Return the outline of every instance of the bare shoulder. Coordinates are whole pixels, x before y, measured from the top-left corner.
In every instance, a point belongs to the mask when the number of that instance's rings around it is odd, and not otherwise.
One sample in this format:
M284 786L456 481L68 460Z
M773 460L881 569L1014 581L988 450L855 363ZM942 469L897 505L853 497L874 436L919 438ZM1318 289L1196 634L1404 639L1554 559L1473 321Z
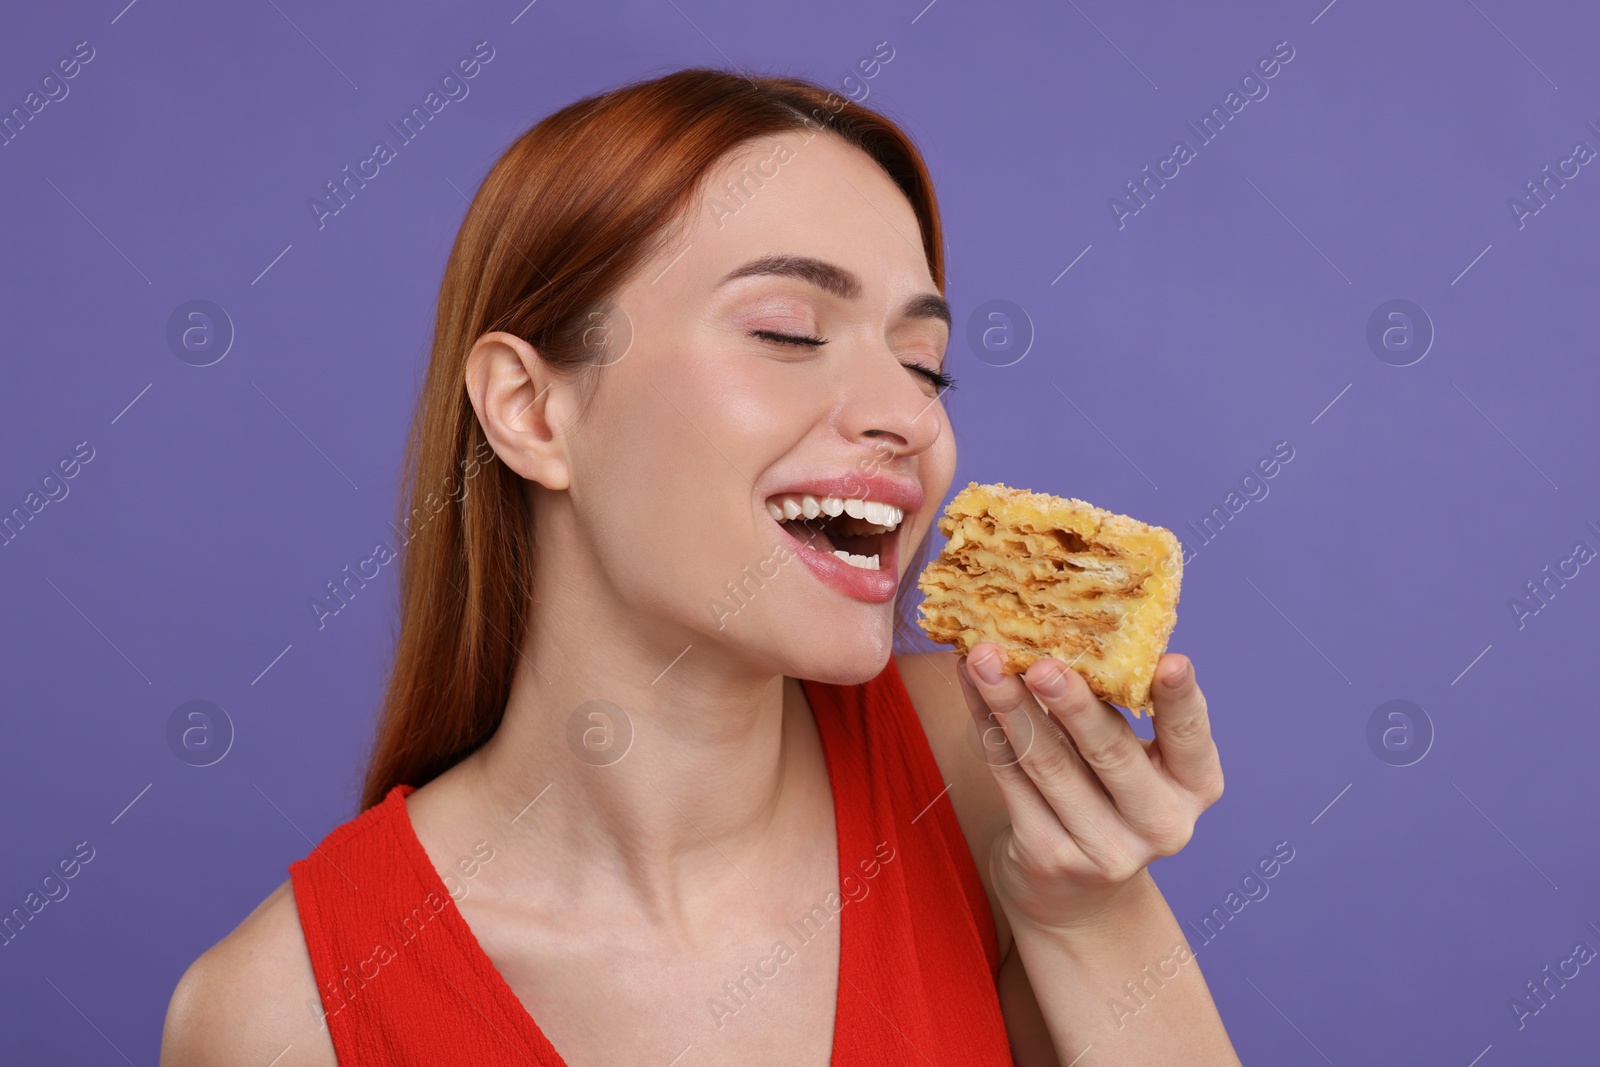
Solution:
M201 955L183 974L172 996L163 1028L160 1067L247 1065L257 1067L270 1063L277 1067L338 1067L332 1043L321 1017L315 977L299 921L291 881L285 880L228 935Z
M988 867L991 841L1010 823L1010 816L992 771L972 745L976 732L958 678L958 654L952 650L895 654L894 661L918 715L943 778L950 786L949 796L970 849L994 914L1001 956L1005 956L1012 944L1009 924L995 897Z

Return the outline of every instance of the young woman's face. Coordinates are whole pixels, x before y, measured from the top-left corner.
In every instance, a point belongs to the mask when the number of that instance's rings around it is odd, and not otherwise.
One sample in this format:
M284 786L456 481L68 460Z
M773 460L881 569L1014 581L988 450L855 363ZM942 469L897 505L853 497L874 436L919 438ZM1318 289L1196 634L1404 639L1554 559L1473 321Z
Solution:
M842 683L862 681L880 669L892 650L894 598L918 542L933 522L953 476L956 449L937 381L951 331L926 263L918 222L905 196L870 158L831 133L800 130L758 140L732 154L707 185L681 236L621 290L611 335L621 339L569 441L571 502L603 581L629 613L678 625L700 654L720 649L761 670Z

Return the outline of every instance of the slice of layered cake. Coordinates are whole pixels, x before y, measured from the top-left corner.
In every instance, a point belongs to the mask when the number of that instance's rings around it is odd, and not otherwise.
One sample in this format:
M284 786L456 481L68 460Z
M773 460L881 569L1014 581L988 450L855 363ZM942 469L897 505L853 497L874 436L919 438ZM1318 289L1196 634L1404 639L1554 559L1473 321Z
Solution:
M948 540L940 555L923 570L917 583L925 595L918 622L933 641L952 645L963 655L985 640L999 644L1005 653L1004 673L1021 673L1038 658L1058 657L1084 677L1097 697L1139 713L1150 707L1149 686L1175 623L1182 567L1180 543L1171 532L1074 499L972 482L950 501L938 523Z

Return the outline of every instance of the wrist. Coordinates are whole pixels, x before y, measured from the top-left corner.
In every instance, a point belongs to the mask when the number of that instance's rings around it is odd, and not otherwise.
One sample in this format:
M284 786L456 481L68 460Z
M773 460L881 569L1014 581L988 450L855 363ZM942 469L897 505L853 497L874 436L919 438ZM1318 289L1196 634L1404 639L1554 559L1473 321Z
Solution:
M1101 887L1078 896L1071 907L1058 916L1043 917L1022 913L1020 909L1004 908L1014 934L1019 931L1065 944L1093 941L1125 933L1129 926L1142 921L1152 903L1164 908L1164 901L1145 870L1117 885Z

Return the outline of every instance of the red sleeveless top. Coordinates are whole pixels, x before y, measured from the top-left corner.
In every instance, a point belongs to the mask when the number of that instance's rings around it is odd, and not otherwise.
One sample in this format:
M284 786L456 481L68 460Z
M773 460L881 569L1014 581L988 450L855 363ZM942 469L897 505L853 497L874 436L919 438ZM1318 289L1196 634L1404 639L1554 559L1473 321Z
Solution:
M998 946L991 908L919 720L892 657L878 677L858 686L838 686L802 680L822 742L833 795L841 893L824 899L840 925L840 966L831 1063L839 1067L896 1064L1014 1067L997 993ZM466 1064L476 1067L565 1067L565 1063L479 944L414 831L404 801L415 787L395 785L384 801L332 830L309 855L288 868L330 1036L341 1067Z

